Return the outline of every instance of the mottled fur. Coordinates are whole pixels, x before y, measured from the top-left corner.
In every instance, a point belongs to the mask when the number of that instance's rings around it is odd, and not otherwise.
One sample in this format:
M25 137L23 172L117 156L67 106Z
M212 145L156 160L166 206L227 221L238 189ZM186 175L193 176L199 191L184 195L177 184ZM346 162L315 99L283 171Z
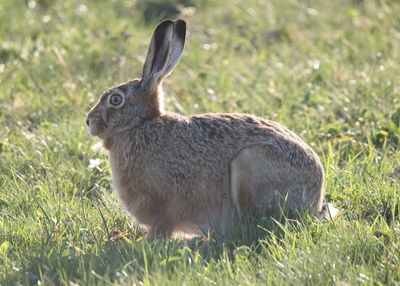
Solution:
M278 123L245 114L205 114L188 117L160 110L161 80L170 73L178 61L183 48L185 24L182 20L173 21L167 20L159 25L154 33L141 80L133 80L105 92L98 103L88 114L87 121L92 135L96 135L103 139L104 147L109 150L114 186L125 206L138 223L148 228L150 237L168 237L176 231L200 235L209 230L224 234L231 230L240 215L244 213L274 215L269 211L281 206L293 214L304 209L315 215L321 209L323 196L324 171L316 154L297 135ZM117 108L109 104L109 98L117 91L123 95L123 104Z

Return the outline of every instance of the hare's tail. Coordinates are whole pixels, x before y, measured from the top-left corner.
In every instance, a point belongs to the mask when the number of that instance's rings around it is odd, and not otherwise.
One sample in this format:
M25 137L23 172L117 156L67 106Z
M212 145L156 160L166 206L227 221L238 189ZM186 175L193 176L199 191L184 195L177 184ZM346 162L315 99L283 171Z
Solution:
M322 208L319 214L319 217L320 219L329 220L327 221L332 220L338 216L339 212L339 210L338 209L334 207L332 203L324 203L322 206Z

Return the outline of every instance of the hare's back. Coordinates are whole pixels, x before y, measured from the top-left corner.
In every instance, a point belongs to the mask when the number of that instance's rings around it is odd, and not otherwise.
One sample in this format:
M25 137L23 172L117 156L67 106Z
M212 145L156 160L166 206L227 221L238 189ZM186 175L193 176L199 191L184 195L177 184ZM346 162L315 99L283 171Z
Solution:
M196 134L201 134L199 140L211 148L219 148L221 153L228 152L233 152L235 155L242 150L248 147L256 145L262 145L279 161L285 161L299 168L312 167L319 164L319 160L317 156L313 151L301 138L284 126L276 122L260 118L256 116L245 114L207 114L192 116L190 119L192 123L192 128L196 130Z

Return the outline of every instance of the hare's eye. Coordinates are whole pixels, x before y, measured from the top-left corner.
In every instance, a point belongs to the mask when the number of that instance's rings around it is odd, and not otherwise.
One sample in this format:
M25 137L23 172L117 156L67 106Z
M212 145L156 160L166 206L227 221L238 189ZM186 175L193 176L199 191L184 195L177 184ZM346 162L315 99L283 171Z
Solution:
M111 96L109 100L111 105L117 106L120 105L123 100L122 96L119 94L114 94L112 95Z

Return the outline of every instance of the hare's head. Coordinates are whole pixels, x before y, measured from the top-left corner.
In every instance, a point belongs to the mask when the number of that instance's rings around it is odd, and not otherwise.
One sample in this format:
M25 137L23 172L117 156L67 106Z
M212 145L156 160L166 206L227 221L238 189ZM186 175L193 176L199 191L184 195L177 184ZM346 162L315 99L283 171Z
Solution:
M90 111L87 116L86 122L90 129L90 134L102 138L108 137L116 131L121 130L137 122L158 116L162 113L161 84L163 79L170 74L178 62L182 53L185 41L186 27L185 21L181 20L165 20L158 25L153 34L148 53L143 69L142 78L132 80L128 82L112 88L103 93L98 102Z

